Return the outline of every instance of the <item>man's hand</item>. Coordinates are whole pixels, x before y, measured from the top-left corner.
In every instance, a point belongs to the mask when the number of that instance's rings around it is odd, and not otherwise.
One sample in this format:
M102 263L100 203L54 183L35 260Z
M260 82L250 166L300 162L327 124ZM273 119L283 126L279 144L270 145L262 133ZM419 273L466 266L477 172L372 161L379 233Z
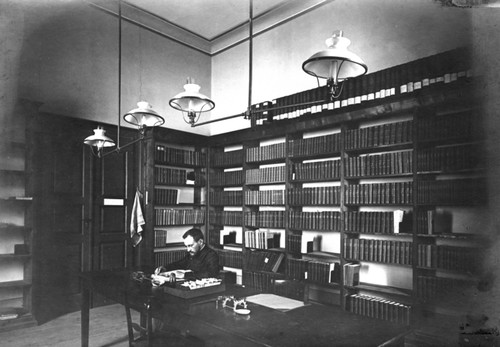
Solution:
M165 272L166 270L166 268L162 266L160 266L156 268L154 272L155 275L157 275L161 273L161 272Z

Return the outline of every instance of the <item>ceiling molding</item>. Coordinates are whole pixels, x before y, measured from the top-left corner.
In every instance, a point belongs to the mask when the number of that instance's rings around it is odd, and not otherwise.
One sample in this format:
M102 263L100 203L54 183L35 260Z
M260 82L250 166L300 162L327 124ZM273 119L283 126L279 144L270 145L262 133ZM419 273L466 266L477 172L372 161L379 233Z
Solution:
M223 34L216 37L212 40L208 40L199 35L154 14L137 7L122 0L122 18L126 21L198 51L211 56L221 53L231 48L248 40L249 32L249 20ZM263 33L333 1L334 0L292 0L283 3L258 16L253 19L253 37L257 36ZM118 17L118 0L84 0L90 5L109 14Z
M322 6L333 1L334 0L294 0L285 3L257 17L253 21L253 37L260 35L272 29ZM249 23L247 22L212 41L211 54L214 55L221 53L226 50L248 40L249 36Z

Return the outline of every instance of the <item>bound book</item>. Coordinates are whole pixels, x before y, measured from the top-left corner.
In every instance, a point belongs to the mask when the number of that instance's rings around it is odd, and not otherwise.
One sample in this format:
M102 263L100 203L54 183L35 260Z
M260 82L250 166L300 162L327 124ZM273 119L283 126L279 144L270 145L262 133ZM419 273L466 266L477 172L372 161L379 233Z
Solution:
M354 286L359 285L359 273L361 265L359 264L352 263L348 263L344 265L344 270L343 274L344 280L344 285L347 286Z

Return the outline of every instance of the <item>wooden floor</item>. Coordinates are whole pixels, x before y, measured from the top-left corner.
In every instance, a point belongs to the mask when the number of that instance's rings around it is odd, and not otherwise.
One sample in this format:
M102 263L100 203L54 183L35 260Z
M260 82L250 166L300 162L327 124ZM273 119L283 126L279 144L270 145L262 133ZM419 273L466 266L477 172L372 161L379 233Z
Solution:
M49 346L54 347L73 347L81 345L81 340L80 329L81 325L80 312L75 312L57 318L41 325L35 327L11 331L11 332L0 333L0 346L11 347L28 347L32 346L41 347ZM90 311L90 336L89 341L91 347L127 347L128 343L125 312L123 306L117 304L95 308ZM136 315L133 319L137 319Z

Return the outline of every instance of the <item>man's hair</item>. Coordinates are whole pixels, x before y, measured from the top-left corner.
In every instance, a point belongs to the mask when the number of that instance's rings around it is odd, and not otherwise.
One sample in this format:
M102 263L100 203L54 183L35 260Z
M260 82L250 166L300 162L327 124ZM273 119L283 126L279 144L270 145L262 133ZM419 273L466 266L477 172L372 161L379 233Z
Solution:
M203 233L200 229L196 228L193 228L188 230L182 235L183 239L187 238L188 236L192 236L194 240L196 242L200 240L200 239L204 239L204 237Z

